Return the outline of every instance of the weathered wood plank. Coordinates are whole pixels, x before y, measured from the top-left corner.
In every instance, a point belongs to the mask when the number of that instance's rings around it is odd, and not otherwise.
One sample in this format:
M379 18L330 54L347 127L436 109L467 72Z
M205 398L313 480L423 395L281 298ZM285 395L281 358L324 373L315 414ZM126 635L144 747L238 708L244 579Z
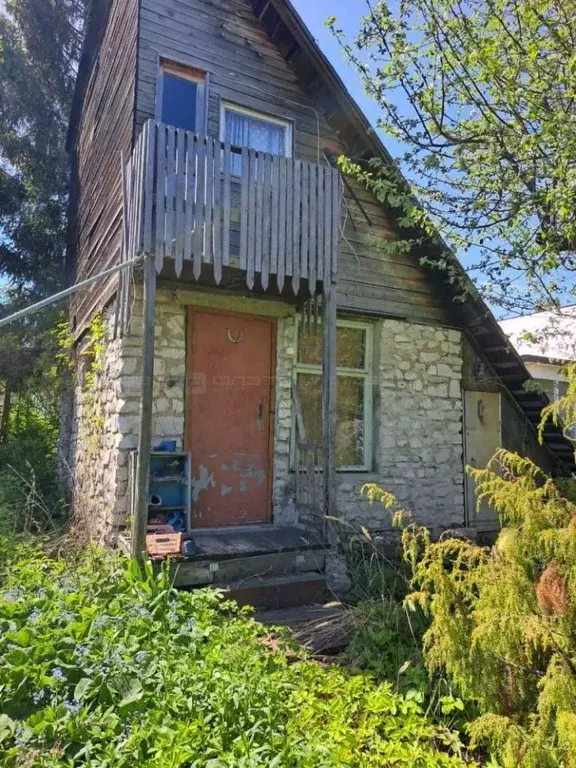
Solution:
M176 164L175 216L174 248L175 268L177 276L180 276L183 267L185 236L185 195L186 173L185 144L186 135L184 130L178 129L176 139L176 149L177 153Z
M250 169L248 149L243 147L241 155L242 160L241 179L241 197L240 220L240 267L243 271L247 269L248 255L248 220L249 198L250 176Z
M205 236L203 261L210 264L213 260L213 207L214 203L213 199L214 193L214 162L215 144L214 139L210 137L206 139L206 185L205 212L204 216L205 220Z
M165 255L168 257L174 257L174 238L175 208L176 176L176 129L170 125L167 129L167 171L166 194L166 212L165 235Z
M294 163L293 178L293 191L294 189L293 204L292 233L292 247L293 251L292 266L292 286L295 296L299 293L301 274L301 231L300 227L301 223L302 177L302 162L297 159Z
M284 287L285 277L286 249L286 193L287 171L287 161L285 157L280 157L278 162L279 166L279 188L278 239L278 252L277 279L279 291L282 292Z
M263 248L261 274L261 283L264 290L268 289L270 273L271 259L271 226L272 192L272 155L266 154L264 160L264 191L263 214Z
M213 151L213 170L214 174L213 191L214 204L213 221L213 247L214 269L214 278L217 285L221 283L223 258L222 255L222 213L221 206L222 184L222 152L220 142L214 142Z
M342 180L338 169L332 170L332 279L336 279L339 272L340 260L341 226L342 192Z
M309 200L310 204L309 208L310 212L309 219L309 248L308 265L310 288L312 294L314 294L316 289L316 283L318 276L317 247L317 201L318 179L318 166L312 163L310 167L309 184L310 196Z
M223 157L223 210L222 263L226 266L230 264L230 232L231 218L230 214L231 200L231 181L230 168L231 158L230 145L224 142Z
M206 142L204 136L198 136L196 143L196 153L197 175L195 213L194 250L194 275L197 281L201 275L203 257L204 241L204 228L205 222L204 215L205 203L205 181L206 159Z
M324 167L324 178L325 188L324 197L325 201L324 208L324 275L323 279L325 284L329 283L332 279L333 237L332 221L333 203L333 187L332 180L333 176L331 167Z
M165 237L166 195L166 178L167 174L166 163L166 154L167 132L166 126L160 125L158 130L157 153L157 172L156 195L155 247L155 264L157 273L162 270L164 259Z
M293 239L293 227L292 223L293 219L294 203L294 168L293 163L290 159L286 164L286 220L285 224L286 230L286 246L285 269L285 273L287 277L293 275L293 260L294 256Z
M301 278L306 280L309 292L313 295L313 287L311 283L310 278L308 255L309 233L310 178L310 166L308 162L302 163L301 180L301 211L300 234L300 268Z
M152 227L153 219L152 215L154 199L154 167L156 154L157 124L154 122L149 122L146 146L146 158L145 171L146 177L144 189L145 201L144 200L143 245L143 250L147 253L151 253L153 248L152 239Z
M186 135L186 179L185 192L186 196L185 205L185 218L184 259L188 260L193 258L193 237L196 196L196 185L197 171L196 162L197 158L196 147L196 135L188 131Z
M280 158L275 155L272 159L272 178L271 182L272 186L271 195L271 237L270 260L270 273L276 276L278 272L279 234L279 214L280 192Z
M325 272L324 268L326 255L324 252L325 244L324 234L325 228L325 178L325 168L322 166L318 166L317 208L317 279L323 280ZM327 291L327 286L324 284L324 290Z
M255 182L257 170L257 158L255 150L250 149L248 153L249 180L248 193L248 204L247 257L247 264L246 268L247 278L247 285L250 290L254 287L255 273L255 263L256 241L255 233L256 223L256 186Z
M256 158L255 201L255 272L261 274L262 270L263 244L263 216L264 194L264 154L259 152Z

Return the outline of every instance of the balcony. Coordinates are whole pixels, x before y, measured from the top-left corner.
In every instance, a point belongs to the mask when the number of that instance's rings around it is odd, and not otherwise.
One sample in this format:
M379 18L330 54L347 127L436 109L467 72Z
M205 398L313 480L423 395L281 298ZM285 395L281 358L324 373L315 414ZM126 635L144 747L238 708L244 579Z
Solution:
M252 289L258 280L263 290L268 290L274 278L279 293L290 285L295 296L302 292L314 297L320 281L325 293L337 275L342 194L342 182L338 170L331 167L232 146L216 139L148 120L137 141L132 156L125 167L123 180L125 217L123 258L130 259L142 253L153 254L157 272L162 271L166 259L173 260L176 276L181 276L185 262L191 262L194 278L198 280L206 263L212 265L214 284L220 284L226 267L245 271L247 288Z

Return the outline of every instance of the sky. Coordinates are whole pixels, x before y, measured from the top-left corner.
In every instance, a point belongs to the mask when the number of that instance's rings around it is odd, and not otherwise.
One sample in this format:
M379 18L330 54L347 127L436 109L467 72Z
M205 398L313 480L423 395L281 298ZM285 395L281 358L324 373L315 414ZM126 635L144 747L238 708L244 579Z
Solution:
M379 116L379 110L375 102L364 94L363 88L358 74L354 68L346 62L338 43L325 25L326 19L330 16L335 16L339 26L352 38L360 28L360 21L366 10L365 0L292 0L293 5L301 16L323 51L337 71L351 94L358 103L370 121L374 126ZM386 141L389 148L391 141Z

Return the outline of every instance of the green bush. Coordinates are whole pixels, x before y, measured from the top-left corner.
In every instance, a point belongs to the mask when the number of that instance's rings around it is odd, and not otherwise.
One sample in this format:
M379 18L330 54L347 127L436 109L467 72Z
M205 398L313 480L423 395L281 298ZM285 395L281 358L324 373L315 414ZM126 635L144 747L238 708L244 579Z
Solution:
M574 480L557 481L545 475L533 462L501 449L487 469L468 469L475 479L478 502L487 500L499 515L502 528L492 551L463 540L449 538L433 543L427 530L413 526L405 531L406 555L412 563L414 593L408 598L429 613L431 622L423 641L428 669L446 674L464 698L476 703L481 716L470 724L471 742L487 745L506 768L576 768L576 521Z
M135 562L94 550L66 561L48 558L37 542L24 542L11 554L5 541L0 541L0 764L5 768L82 766L124 768L136 766L207 768L371 766L422 768L464 766L452 734L428 721L415 701L393 693L389 684L376 685L367 675L355 675L338 668L324 668L267 635L268 631L214 591L175 592L170 586L165 572L155 576L149 564L141 571Z
M7 534L16 531L40 531L53 530L62 526L66 517L66 507L59 488L56 465L57 447L57 429L55 425L37 413L27 413L24 423L17 423L12 426L9 442L0 445L0 534Z

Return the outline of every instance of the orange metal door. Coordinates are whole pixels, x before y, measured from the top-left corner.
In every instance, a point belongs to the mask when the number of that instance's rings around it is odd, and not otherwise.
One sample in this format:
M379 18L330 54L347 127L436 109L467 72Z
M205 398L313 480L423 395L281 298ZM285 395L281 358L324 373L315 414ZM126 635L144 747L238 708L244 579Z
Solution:
M266 522L269 518L271 481L270 472L271 409L273 390L274 334L275 322L266 318L189 310L189 336L187 410L187 447L192 455L194 481L193 492L193 523L197 526L224 526Z

